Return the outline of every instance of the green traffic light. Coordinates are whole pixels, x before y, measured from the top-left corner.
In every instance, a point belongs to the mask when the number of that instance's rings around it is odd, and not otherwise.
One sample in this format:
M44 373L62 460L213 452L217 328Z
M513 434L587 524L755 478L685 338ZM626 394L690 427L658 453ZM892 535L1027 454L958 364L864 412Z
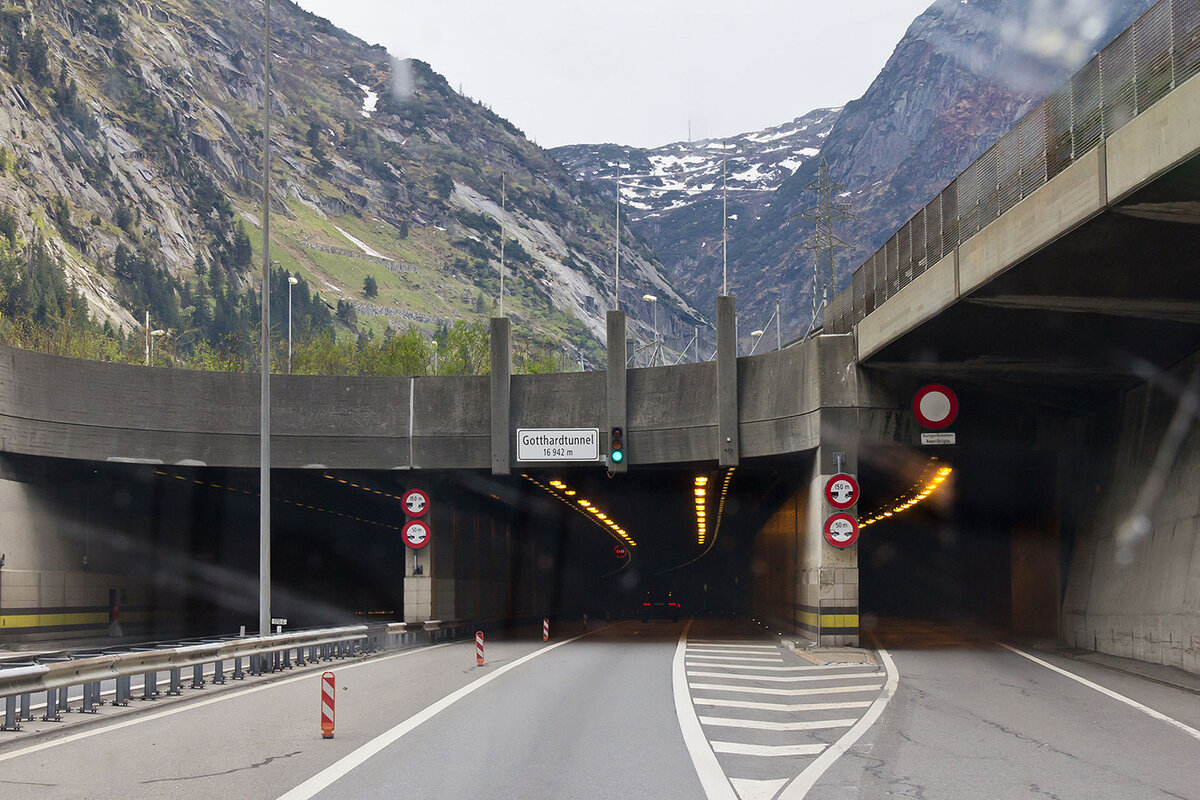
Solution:
M620 450L616 450L611 453L611 460L614 462L621 462L623 459L623 452Z

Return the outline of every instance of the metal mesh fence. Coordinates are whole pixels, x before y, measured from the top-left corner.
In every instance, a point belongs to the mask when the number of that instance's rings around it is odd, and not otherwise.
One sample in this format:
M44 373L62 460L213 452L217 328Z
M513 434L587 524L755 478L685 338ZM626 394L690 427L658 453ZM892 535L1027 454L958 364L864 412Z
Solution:
M908 222L856 271L853 291L844 293L853 307L844 317L856 322L966 240L1028 196L1186 80L1200 73L1200 0L1161 0L1005 135Z

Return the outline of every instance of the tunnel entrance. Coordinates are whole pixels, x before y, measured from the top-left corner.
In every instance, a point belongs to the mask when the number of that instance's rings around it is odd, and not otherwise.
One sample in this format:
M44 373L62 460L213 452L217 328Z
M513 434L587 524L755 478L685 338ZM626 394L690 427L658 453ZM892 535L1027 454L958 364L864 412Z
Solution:
M883 633L900 619L947 623L959 628L1050 639L1057 635L1061 574L1057 519L1053 515L1056 497L1055 455L999 445L985 448L940 448L934 453L898 447L877 448L861 456L863 500L859 515L864 525L859 540L862 626Z

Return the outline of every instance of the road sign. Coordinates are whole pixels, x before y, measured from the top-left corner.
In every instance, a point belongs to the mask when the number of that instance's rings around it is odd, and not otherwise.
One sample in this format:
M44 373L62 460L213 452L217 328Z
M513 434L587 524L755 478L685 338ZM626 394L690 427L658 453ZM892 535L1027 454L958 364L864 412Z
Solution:
M429 526L426 522L419 520L411 520L405 524L402 530L402 535L406 545L411 549L418 550L426 546L429 542L431 534Z
M596 462L600 460L599 429L592 428L517 429L517 461L560 462Z
M849 508L855 504L859 497L859 484L853 476L843 473L839 473L830 477L825 486L825 496L828 503L833 507L840 510Z
M418 517L424 515L429 507L429 498L427 493L419 489L410 489L403 496L402 502L406 512L409 516Z
M912 409L915 417L922 426L931 429L940 429L948 427L955 419L958 412L958 401L953 391L944 385L936 384L929 384L918 390L912 401Z
M859 532L859 527L856 519L850 514L843 512L838 512L827 517L824 524L824 537L829 544L840 549L848 547L856 542Z
M271 618L271 625L287 625L289 621L285 618Z
M321 678L321 730L323 739L334 739L335 703L336 694L335 687L335 678L334 673L326 671Z
M943 432L921 432L921 444L926 446L945 445L956 445L956 434L953 432Z
M628 551L626 547L622 545L616 545L613 549L614 555L619 558L624 558L628 555Z

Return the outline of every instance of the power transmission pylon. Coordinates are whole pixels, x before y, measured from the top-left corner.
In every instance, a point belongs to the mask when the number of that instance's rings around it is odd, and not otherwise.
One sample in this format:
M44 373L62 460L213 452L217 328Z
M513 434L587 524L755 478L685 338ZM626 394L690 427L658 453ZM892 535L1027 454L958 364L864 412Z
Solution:
M836 199L846 191L841 185L831 182L827 160L821 157L817 179L803 190L817 193L816 203L812 208L793 217L816 222L813 235L796 249L814 251L813 308L813 318L808 330L810 334L816 327L818 318L831 300L836 289L836 251L853 247L837 237L834 232L834 223L839 220L856 219L848 202Z

